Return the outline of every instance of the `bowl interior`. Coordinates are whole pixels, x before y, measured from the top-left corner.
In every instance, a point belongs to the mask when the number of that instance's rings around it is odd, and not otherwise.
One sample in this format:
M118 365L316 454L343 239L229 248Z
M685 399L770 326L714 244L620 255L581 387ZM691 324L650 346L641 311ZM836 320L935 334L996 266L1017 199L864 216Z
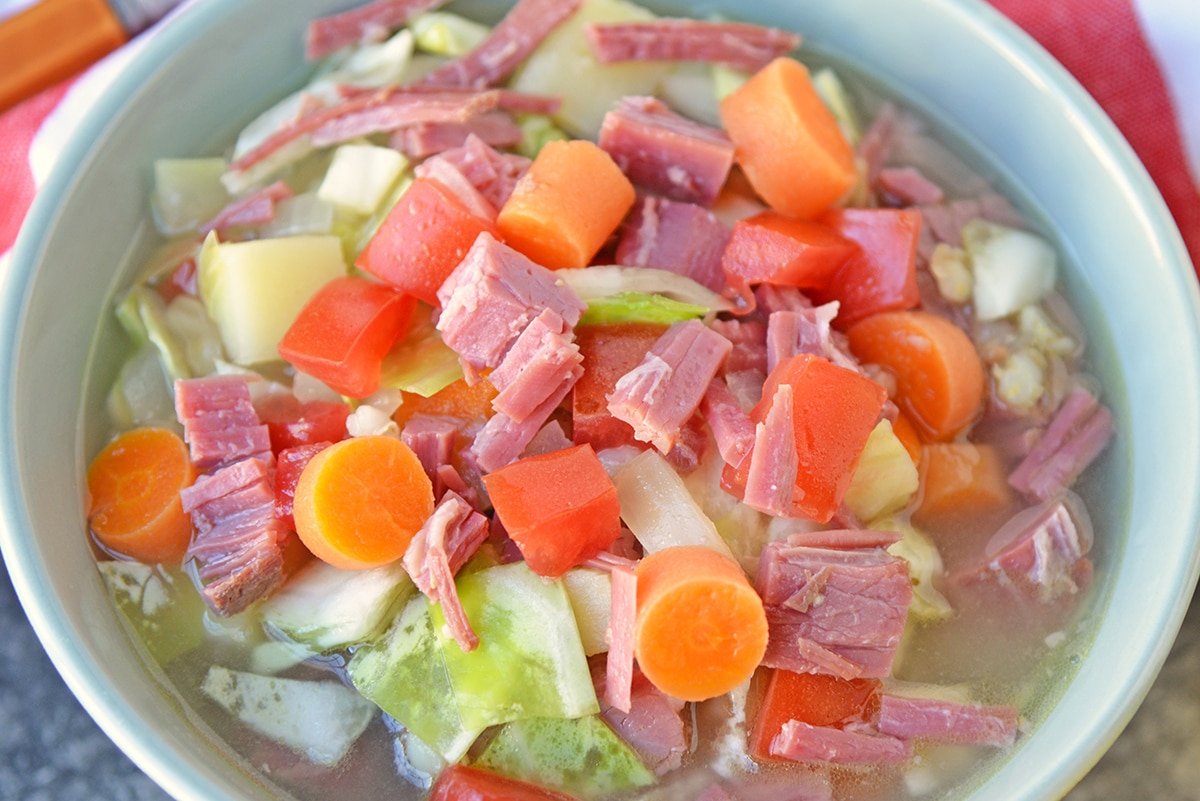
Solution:
M1094 623L1076 636L1059 680L1048 682L1052 711L971 797L980 801L1058 798L1090 767L1130 717L1166 656L1200 570L1197 544L1200 435L1194 410L1200 406L1200 307L1190 263L1164 205L1132 152L1093 102L1052 60L989 6L970 0L849 0L818 4L765 0L752 4L712 0L698 6L667 0L645 4L665 13L715 12L801 31L808 45L871 74L982 153L1026 210L1041 219L1067 258L1066 289L1092 331L1091 357L1119 421L1119 436L1104 479L1113 488L1103 508L1092 510L1104 540ZM78 130L27 220L0 294L4 342L2 508L0 540L16 589L47 650L75 693L112 738L167 791L180 798L272 798L279 792L231 752L172 692L128 639L93 564L84 529L84 468L106 434L100 420L109 379L118 367L121 336L109 312L112 293L128 280L150 236L145 214L152 161L160 157L213 153L258 111L301 83L307 74L301 48L305 20L349 5L345 0L292 0L284 13L278 3L207 0L192 4L143 48ZM459 3L468 12L495 8L496 3Z

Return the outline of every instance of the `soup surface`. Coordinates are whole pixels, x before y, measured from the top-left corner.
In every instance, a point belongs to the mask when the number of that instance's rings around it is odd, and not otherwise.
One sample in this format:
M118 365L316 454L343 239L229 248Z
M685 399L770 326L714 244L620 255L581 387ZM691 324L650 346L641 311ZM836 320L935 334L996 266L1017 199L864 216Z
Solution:
M376 2L309 25L310 83L258 116L220 156L160 159L149 209L163 242L116 303L131 354L109 392L112 440L89 468L89 523L101 572L133 630L188 704L269 780L299 799L362 791L403 797L908 799L958 794L1020 744L1076 661L1104 554L1087 509L1101 488L1114 422L1086 360L1086 334L1059 287L1060 253L981 159L969 157L929 121L786 31L737 23L660 18L624 0L522 0L493 27L424 3Z

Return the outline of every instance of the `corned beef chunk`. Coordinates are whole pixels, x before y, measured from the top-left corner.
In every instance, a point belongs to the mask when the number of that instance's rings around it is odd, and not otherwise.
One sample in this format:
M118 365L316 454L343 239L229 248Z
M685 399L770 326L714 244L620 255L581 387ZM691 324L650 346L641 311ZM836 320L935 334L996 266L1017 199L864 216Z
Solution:
M684 755L690 750L690 740L683 716L684 703L663 694L636 667L632 675L630 708L627 712L617 708L608 702L607 676L604 658L592 661L592 677L601 706L601 715L619 736L635 750L649 768L662 775L680 766Z
M619 379L613 392L608 398L608 409L613 416L632 425L637 440L651 443L663 454L669 453L680 436L680 432L696 411L709 385L732 348L729 341L697 320L689 320L670 326L639 365Z
M780 734L771 743L771 755L799 762L815 762L837 764L877 764L906 762L912 755L912 745L910 741L882 734L866 726L859 730L817 726L795 720L785 723Z
M681 274L718 293L725 291L726 279L721 264L722 255L730 237L730 230L711 212L695 204L646 195L638 200L623 227L616 249L616 260L620 265L664 270Z
M176 381L175 407L196 465L207 472L181 494L184 511L192 516L194 531L187 558L196 560L202 598L220 616L234 615L271 592L284 581L282 545L291 535L290 528L275 515L275 464L268 427L260 422L252 402L246 378L239 376L218 376Z
M958 703L930 698L917 698L884 693L880 699L878 730L883 734L907 740L924 740L974 745L1007 746L1015 743L1018 721L1018 711L1012 706L989 706Z
M382 41L391 30L407 23L412 17L445 4L448 0L376 0L347 11L311 20L307 28L305 56L310 61L319 59L349 45Z
M1108 444L1114 432L1114 422L1110 411L1097 400L1086 388L1077 387L1066 398L1039 439L1025 458L1009 476L1009 484L1019 491L1040 500L1046 500L1059 494L1074 482Z
M727 134L720 130L695 122L676 113L660 100L652 97L625 97L604 117L598 142L634 184L651 192L679 201L707 206L714 202L724 185L734 158L734 147Z
M763 548L756 585L767 612L770 634L764 665L802 672L828 673L843 678L889 676L907 616L913 590L907 562L880 548L837 549L791 545L786 542L770 542Z
M790 53L800 45L801 37L797 34L779 29L744 23L662 18L657 20L604 24L590 23L583 29L592 52L601 64L635 60L683 60L725 64L749 72L754 72L776 58Z

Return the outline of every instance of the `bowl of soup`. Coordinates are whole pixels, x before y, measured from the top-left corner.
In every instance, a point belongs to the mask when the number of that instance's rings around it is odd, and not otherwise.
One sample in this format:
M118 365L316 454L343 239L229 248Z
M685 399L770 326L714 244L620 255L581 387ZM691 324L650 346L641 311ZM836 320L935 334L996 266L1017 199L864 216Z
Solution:
M358 15L338 0L192 2L144 44L72 136L21 232L3 288L3 554L23 605L56 667L104 731L168 792L181 799L325 799L355 791L397 797L665 798L1056 799L1071 789L1121 732L1164 662L1199 574L1200 342L1195 274L1169 214L1138 159L1100 109L1055 61L988 5L964 0L846 0L836 4L518 3L459 2L404 21L379 4Z

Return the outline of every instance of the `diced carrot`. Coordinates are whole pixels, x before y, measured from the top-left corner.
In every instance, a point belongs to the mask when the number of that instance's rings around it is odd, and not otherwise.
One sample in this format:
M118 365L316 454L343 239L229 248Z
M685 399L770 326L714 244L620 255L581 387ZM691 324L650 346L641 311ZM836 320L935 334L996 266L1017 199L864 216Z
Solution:
M853 187L857 179L854 151L813 85L808 69L795 59L781 57L764 67L720 103L720 117L736 148L735 158L757 193L775 210L795 217L810 218L834 204Z
M433 511L434 503L432 484L418 458L408 446L396 438L382 435L350 438L334 444L316 454L303 469L295 490L293 510L297 533L312 553L331 565L345 569L363 569L390 563L402 557L413 537Z
M909 416L900 410L892 424L893 432L904 447L915 465L920 466L922 454L922 445L920 434Z
M482 422L492 415L492 402L498 391L489 381L482 380L470 385L463 379L458 379L432 395L426 397L410 392L402 393L402 402L391 418L402 428L408 420L417 415L447 416L468 422Z
M549 269L584 268L622 221L633 205L636 196L633 186L606 152L588 140L552 141L541 150L500 211L497 223L504 242Z
M920 503L913 513L913 520L919 524L933 526L966 519L975 519L1006 509L1014 498L1007 481L1008 472L997 448L987 444L976 444L965 440L946 443L930 443L925 446L921 474L922 495Z
M572 390L573 439L577 443L589 443L597 450L626 445L645 448L647 444L637 441L629 424L612 416L608 409L607 396L613 392L618 379L638 365L668 327L663 325L636 323L579 326L576 330L576 340L581 354L584 372Z
M621 534L620 511L616 488L590 445L584 444L518 460L484 476L483 480L496 513L509 536L517 545L530 568L540 576L557 577L606 549Z
M463 258L481 232L497 233L494 222L475 215L445 187L430 179L416 178L404 193L356 260L356 266L431 305L438 305L437 290Z
M780 733L784 724L790 720L797 720L815 726L841 728L850 723L868 722L878 709L882 683L876 679L842 679L829 675L791 672L783 669L771 669L766 691L755 718L749 741L749 753L756 759L775 759L770 752L771 741Z
M858 245L818 222L791 217L774 211L767 211L735 223L730 241L724 252L722 266L727 273L752 284L766 283L810 289L825 287L842 266L858 251Z
M763 604L739 564L730 557L703 546L673 546L647 555L637 564L637 612L634 647L638 665L648 679L664 694L687 701L700 701L726 693L751 678L766 650L768 630Z
M895 402L908 414L926 441L948 441L966 428L980 413L985 393L985 375L982 362L969 336L951 321L928 312L915 310L886 312L871 316L850 327L847 332L852 353L862 362L880 365L895 376L897 385Z
M175 432L165 428L145 427L122 433L98 454L89 467L87 481L90 498L88 520L91 531L102 546L114 553L148 564L180 562L188 546L192 532L191 519L183 510L179 492L192 484L197 475L184 442Z

